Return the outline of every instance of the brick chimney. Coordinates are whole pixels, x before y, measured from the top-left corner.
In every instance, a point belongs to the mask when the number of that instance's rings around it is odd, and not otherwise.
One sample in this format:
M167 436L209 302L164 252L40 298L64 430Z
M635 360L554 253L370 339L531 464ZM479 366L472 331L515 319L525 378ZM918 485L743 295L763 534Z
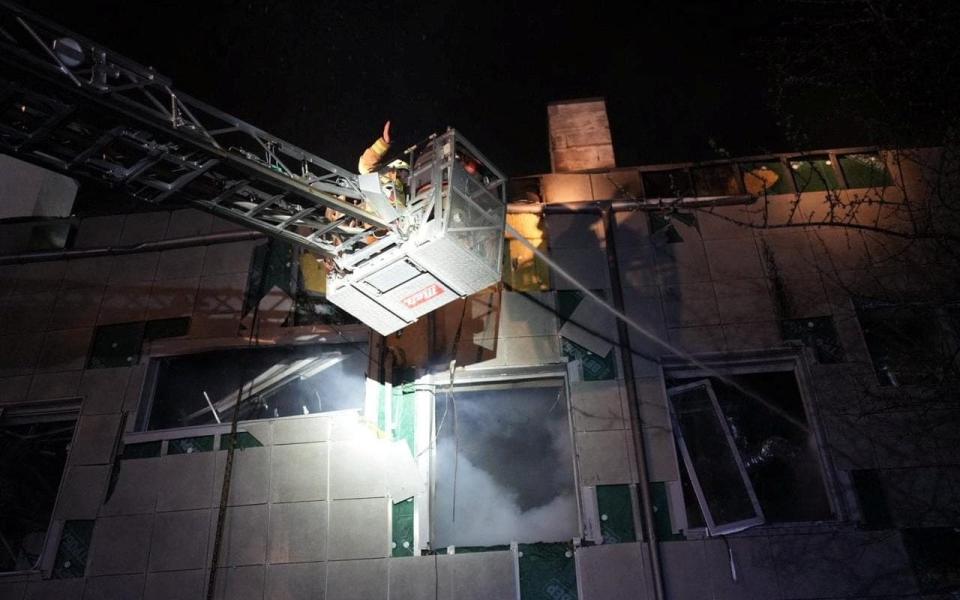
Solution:
M615 168L615 161L609 124L604 98L590 98L555 102L548 104L548 125L550 137L551 170L555 173L572 173Z

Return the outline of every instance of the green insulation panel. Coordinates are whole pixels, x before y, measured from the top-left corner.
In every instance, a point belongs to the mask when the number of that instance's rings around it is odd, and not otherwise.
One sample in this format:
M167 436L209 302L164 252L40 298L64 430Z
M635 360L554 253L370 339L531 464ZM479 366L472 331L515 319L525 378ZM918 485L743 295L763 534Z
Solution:
M175 439L168 441L167 455L180 454L191 454L191 453L212 451L214 448L214 435L201 436Z
M522 600L574 600L578 597L575 565L572 545L567 543L519 544L519 561L520 595Z
M247 448L262 447L263 445L252 433L240 431L236 435L236 449L242 450ZM228 450L230 446L231 437L229 433L221 435L220 444L220 450Z
M128 444L124 444L121 459L134 459L159 457L161 454L161 448L162 442L158 440L154 441Z
M64 524L57 551L56 559L51 575L53 579L76 578L84 576L94 525L94 520L68 520Z
M602 536L604 544L632 542L636 541L631 493L628 485L599 485L596 489Z
M392 556L397 557L414 556L414 500L412 497L392 504Z
M416 418L416 410L414 386L411 382L393 388L392 413L393 439L406 441L413 455L415 453L414 441Z
M651 498L653 506L653 513L654 525L658 541L672 541L685 540L684 536L674 533L670 516L670 504L665 482L652 482L650 486Z

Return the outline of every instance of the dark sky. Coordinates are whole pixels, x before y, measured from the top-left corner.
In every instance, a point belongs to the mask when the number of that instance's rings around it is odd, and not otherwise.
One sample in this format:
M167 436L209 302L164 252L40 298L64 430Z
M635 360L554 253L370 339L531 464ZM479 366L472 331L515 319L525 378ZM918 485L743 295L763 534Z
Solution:
M607 100L619 166L716 157L709 140L737 155L785 148L767 102L765 71L752 41L772 27L777 15L770 3L637 3L622 12L605 3L579 3L569 10L556 3L445 2L437 5L295 0L253 1L221 0L157 1L134 7L130 1L98 0L64 3L57 0L33 0L31 8L172 78L181 90L347 168L354 169L357 155L377 136L385 119L392 118L399 144L407 146L448 125L458 128L511 176L549 171L545 104L558 99L604 96Z

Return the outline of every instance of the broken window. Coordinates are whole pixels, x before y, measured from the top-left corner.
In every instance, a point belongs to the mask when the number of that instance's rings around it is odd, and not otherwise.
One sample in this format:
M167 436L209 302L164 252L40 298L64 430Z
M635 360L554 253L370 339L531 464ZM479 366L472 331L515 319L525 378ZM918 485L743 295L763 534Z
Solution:
M573 469L573 455L566 395L562 378L553 378L515 382L454 385L452 390L438 386L435 397L435 430L436 439L431 526L433 547L460 546L490 546L512 542L551 542L568 541L578 536L578 515Z
M892 304L869 302L859 302L857 308L857 314L878 380L882 386L937 385L955 378L957 373L958 332L960 332L960 310L955 306L940 307L920 304Z
M152 365L152 381L138 418L138 430L149 430L212 424L231 421L242 383L241 420L249 420L308 414L363 407L365 374L368 359L366 344L324 344L316 345L224 350L158 359Z
M669 389L676 434L685 464L709 531L713 535L735 532L763 522L764 517L724 416L720 409L709 381L703 380Z
M50 412L44 409L33 410L29 406L0 409L0 571L14 571L35 569L40 558L56 499L75 425L75 408L63 411Z
M682 482L690 525L704 523L711 534L731 532L763 522L796 522L830 519L832 515L814 435L806 415L799 386L792 370L707 377L668 379L668 390L675 422L675 434L683 457ZM691 491L697 501L691 502Z

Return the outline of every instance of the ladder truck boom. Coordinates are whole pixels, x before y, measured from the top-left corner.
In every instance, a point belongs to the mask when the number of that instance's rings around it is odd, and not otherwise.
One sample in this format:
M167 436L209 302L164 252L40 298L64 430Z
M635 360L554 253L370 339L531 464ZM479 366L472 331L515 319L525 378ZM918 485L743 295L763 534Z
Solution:
M186 203L306 249L324 261L328 271L327 298L386 336L438 307L499 281L505 214L505 176L453 128L407 150L411 168L407 198L392 203L383 192L379 174L358 175L175 89L169 78L5 0L0 0L0 151L60 172L107 182L144 201L157 204L172 201Z

